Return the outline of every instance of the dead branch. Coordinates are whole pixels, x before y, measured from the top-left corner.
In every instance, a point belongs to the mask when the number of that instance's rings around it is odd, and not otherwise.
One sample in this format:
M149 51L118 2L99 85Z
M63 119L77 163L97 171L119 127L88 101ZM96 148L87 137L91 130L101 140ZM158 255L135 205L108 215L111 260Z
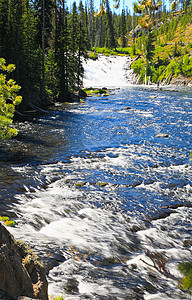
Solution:
M154 264L151 264L142 259L140 260L143 262L148 266L152 268L153 268L166 277L176 281L179 283L181 282L181 279L177 277L176 277L172 274L170 272L166 267L166 263L168 262L168 259L160 254L161 253L156 252L146 251L145 253L147 257L149 257L153 263Z

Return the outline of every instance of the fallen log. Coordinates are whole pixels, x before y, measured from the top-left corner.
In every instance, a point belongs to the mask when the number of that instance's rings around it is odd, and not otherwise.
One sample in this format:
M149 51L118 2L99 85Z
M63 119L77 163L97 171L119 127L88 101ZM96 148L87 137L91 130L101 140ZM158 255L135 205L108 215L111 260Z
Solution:
M43 113L49 113L49 111L43 109L39 107L38 107L35 105L31 103L28 104L28 105L35 110L40 112Z

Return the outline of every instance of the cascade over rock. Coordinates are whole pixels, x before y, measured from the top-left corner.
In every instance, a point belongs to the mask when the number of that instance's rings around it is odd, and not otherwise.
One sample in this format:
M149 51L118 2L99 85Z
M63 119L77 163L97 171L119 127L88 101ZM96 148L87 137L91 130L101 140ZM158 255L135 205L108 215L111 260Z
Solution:
M83 65L84 69L84 73L83 84L84 87L93 87L102 88L103 86L110 87L120 87L127 86L133 83L133 71L130 67L132 62L131 58L127 56L106 56L99 54L97 60L88 59Z
M0 296L3 297L7 294L7 297L17 298L20 296L25 296L38 299L47 300L48 298L47 290L48 286L44 268L41 263L38 257L27 245L20 241L16 241L6 228L0 223Z

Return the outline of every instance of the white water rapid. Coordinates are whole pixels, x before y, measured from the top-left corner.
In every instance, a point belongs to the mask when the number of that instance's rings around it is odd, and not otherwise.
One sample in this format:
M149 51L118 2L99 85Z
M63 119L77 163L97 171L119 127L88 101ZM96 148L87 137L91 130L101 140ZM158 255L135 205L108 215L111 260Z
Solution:
M133 71L129 67L131 62L131 58L124 56L109 56L109 57L99 54L97 60L88 59L83 65L84 69L84 73L83 86L88 88L89 87L96 87L100 88L105 87L124 87L130 85L132 82L132 77Z

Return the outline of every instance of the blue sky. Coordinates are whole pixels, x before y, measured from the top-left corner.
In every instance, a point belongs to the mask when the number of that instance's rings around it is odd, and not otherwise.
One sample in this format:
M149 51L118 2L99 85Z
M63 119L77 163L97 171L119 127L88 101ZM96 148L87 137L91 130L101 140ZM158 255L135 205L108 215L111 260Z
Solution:
M128 8L131 12L132 15L133 9L133 2L138 1L136 0L120 0L120 5L119 9L112 8L115 2L112 0L110 0L110 4L112 11L115 10L118 15L119 12L120 14L123 7L125 8L128 7ZM80 0L66 0L67 5L69 8L69 10L71 6L72 8L72 3L75 1L77 4L78 5ZM100 4L100 0L94 0L94 3L95 9L99 8ZM165 0L163 1L167 8L168 9L169 7L169 0ZM82 0L84 5L85 5L85 2L89 3L89 0Z
M123 2L125 6L124 6L126 9L126 5L130 10L132 13L133 3L134 2L136 1L134 0L135 1L131 0L120 0L121 2L120 8L118 9L114 9L117 13L120 13L122 9L123 5ZM94 0L94 5L96 9L99 8L100 2L100 0ZM73 2L74 2L74 0L66 0L67 6L70 8L71 7ZM113 4L116 3L112 0L110 0L110 5L112 10L113 10ZM79 4L79 0L75 0L76 4L77 2L77 6ZM85 1L88 2L90 1L88 0L82 0L85 5Z

